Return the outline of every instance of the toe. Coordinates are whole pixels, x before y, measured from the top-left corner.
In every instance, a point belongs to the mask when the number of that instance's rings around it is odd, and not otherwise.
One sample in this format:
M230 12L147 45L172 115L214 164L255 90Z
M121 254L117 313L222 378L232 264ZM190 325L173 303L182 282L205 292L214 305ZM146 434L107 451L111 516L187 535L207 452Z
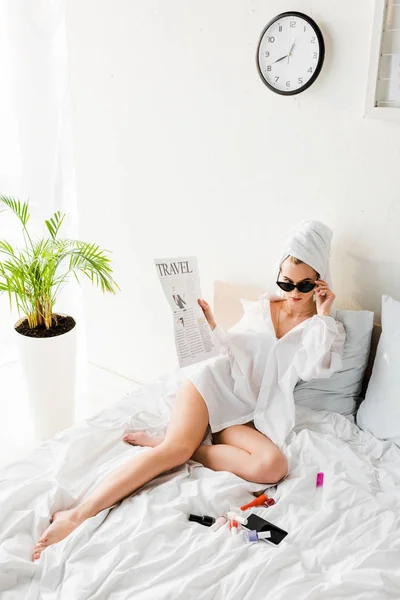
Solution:
M128 443L133 443L134 441L134 434L130 433L127 433L123 438L124 441Z

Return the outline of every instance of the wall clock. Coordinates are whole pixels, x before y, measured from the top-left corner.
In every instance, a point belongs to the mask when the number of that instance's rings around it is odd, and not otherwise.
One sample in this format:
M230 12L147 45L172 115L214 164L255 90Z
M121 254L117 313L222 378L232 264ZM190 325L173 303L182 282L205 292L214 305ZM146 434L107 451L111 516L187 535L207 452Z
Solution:
M282 95L292 95L300 93L307 89L317 78L324 62L325 50L324 40L320 28L310 17L302 13L290 11L280 14L272 19L267 25L261 35L257 50L257 65L259 74L264 84L271 90Z

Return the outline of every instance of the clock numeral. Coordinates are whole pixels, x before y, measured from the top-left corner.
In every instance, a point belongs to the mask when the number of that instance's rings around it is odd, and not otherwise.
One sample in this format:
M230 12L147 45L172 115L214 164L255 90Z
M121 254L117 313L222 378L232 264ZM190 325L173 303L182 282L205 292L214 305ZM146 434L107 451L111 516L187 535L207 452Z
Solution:
M269 51L265 51L264 54L265 57L269 57L270 56L270 52Z
M282 32L283 28L280 24L279 27L279 32Z
M275 83L277 83L279 79L279 76L276 76L275 79Z
M290 23L290 27L292 28L296 27L296 21L291 21Z
M317 52L313 52L313 58L316 59L318 55Z
M303 84L303 78L298 78L298 84Z
M306 28L307 26L305 24L304 28L304 32L306 32Z
M315 43L316 41L316 37L311 37L311 43Z
M312 67L310 67L307 72L312 73L313 71Z
M275 37L271 36L267 36L268 42L270 43L274 43L275 41Z
M272 69L271 65L268 65L267 67L267 71L271 71Z
M286 87L289 88L290 88L290 81L286 81Z

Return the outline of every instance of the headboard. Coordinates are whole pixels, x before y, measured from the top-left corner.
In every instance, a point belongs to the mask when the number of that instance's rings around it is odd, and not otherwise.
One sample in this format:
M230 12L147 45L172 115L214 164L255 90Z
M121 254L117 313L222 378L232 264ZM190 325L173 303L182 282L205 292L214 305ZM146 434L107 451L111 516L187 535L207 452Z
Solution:
M218 324L225 329L232 327L241 317L243 313L242 307L240 299L245 298L251 300L256 300L262 294L267 291L260 286L250 285L232 284L219 281L214 281L214 313ZM360 397L364 398L365 394L372 371L373 364L382 327L378 324L374 324L372 333L371 344L369 359L364 376L361 390Z

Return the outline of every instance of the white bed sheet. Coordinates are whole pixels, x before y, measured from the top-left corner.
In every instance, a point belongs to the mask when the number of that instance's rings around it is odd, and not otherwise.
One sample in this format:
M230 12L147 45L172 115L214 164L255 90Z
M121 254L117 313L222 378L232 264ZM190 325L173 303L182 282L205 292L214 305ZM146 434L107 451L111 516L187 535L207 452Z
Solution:
M44 552L39 562L31 562L32 549L54 511L68 507L89 492L98 481L128 457L147 450L128 446L119 440L130 427L156 432L163 432L175 391L187 373L184 369L120 400L110 409L79 425L57 435L26 458L0 470L0 600L126 600L190 600L297 599L400 600L400 450L392 443L379 441L340 415L298 407L295 432L288 448L291 465L290 476L278 486L276 506L251 510L288 531L288 537L277 548L263 542L252 544L246 542L243 533L233 539L226 525L214 534L208 528L188 521L189 512L219 516L233 506L241 505L255 498L249 494L263 486L247 482L228 472L214 472L192 461L159 477L112 509L104 511L78 528L72 535ZM319 469L325 472L326 482L324 503L319 511L314 507L315 474Z

